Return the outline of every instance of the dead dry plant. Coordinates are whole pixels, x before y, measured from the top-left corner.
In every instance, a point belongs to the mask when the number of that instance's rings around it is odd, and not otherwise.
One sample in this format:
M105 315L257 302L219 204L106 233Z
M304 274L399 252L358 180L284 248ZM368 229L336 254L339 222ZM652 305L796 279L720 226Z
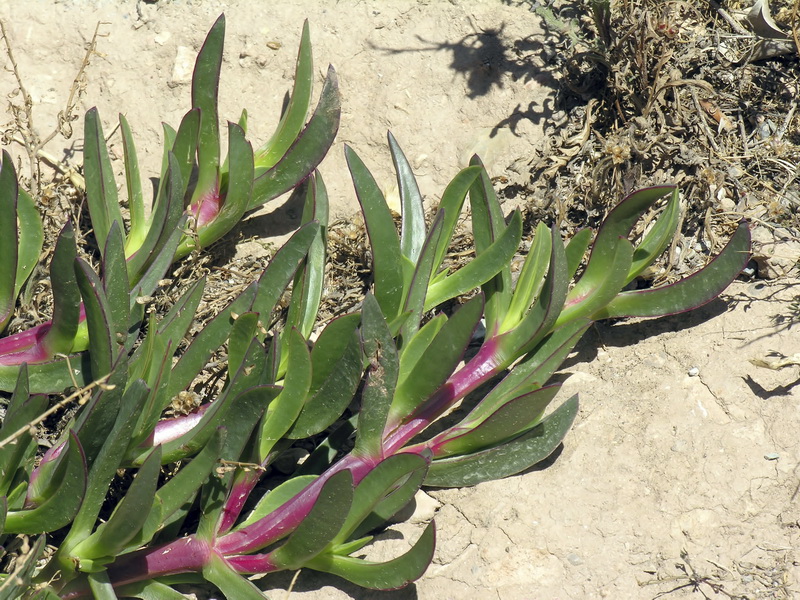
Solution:
M668 183L680 186L684 200L683 236L677 245L682 270L698 267L727 237L743 217L773 228L800 228L800 115L796 112L800 93L800 60L796 51L757 59L762 38L753 24L755 18L735 2L692 3L680 0L627 0L610 4L604 18L569 1L555 1L548 9L552 18L541 21L549 35L549 49L557 58L552 72L561 85L554 124L545 129L545 145L532 163L530 192L534 204L546 211L556 201L558 213L567 219L570 228L596 225L613 205L633 189ZM798 0L772 2L778 24L791 36L798 36ZM571 20L580 29L569 34L552 24Z

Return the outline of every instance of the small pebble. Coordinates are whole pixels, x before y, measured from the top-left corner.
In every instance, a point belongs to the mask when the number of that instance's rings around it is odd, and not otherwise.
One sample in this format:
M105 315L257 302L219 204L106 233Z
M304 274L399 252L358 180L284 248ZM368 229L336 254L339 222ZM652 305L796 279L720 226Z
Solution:
M693 367L689 369L688 374L690 377L694 377L698 376L700 371L698 367Z
M567 558L568 562L574 566L578 566L582 564L584 562L582 558L576 554L572 553L568 554L566 558Z
M778 460L781 456L777 453L769 453L765 455L764 454L764 459L767 460L771 461Z

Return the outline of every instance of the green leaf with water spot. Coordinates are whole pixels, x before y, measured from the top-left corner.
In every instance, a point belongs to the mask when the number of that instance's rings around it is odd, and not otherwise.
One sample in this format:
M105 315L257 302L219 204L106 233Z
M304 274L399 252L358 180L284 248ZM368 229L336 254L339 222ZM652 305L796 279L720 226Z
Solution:
M353 451L356 455L380 458L384 430L391 407L397 392L396 388L399 369L399 358L393 339L377 301L372 295L368 294L365 298L362 307L361 334L365 357L368 362L367 376L361 398L361 407L358 417L358 425L355 446Z
M577 413L578 405L577 396L572 396L531 430L504 444L463 456L440 459L432 462L425 480L425 485L437 487L461 487L506 477L520 472L547 458L559 445L570 428Z
M345 470L332 475L322 486L315 502L308 514L283 544L269 554L272 563L281 569L297 569L303 567L309 561L322 552L335 537L345 522L354 495L352 476L350 472Z

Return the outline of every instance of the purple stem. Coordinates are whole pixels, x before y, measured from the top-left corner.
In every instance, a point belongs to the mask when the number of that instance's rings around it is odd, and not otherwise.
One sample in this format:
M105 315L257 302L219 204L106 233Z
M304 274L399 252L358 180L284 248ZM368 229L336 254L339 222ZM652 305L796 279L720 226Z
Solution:
M394 454L429 425L467 395L491 379L505 368L506 362L502 361L496 337L486 340L477 353L464 367L450 377L446 383L426 402L422 404L401 424L392 431L385 435L384 448L385 455Z
M311 509L319 494L320 489L327 479L342 470L350 470L355 486L380 462L379 458L350 454L335 464L302 491L274 511L257 522L220 538L216 548L224 555L244 553L256 550L278 540L299 525ZM386 457L400 452L404 445L466 395L493 377L504 368L498 357L496 341L492 339L485 342L470 362L453 376L418 410L385 437L382 455Z
M297 528L310 512L325 482L335 474L343 470L350 470L355 486L380 463L380 457L362 456L351 453L332 466L295 496L257 522L217 538L213 551L222 556L236 571L244 573L260 573L278 570L267 554L243 556L278 541ZM497 339L488 339L467 365L451 377L425 404L385 437L382 455L386 457L401 452L405 444L465 396L493 377L506 366L499 355ZM145 549L120 562L116 570L110 569L111 579L118 585L142 579L200 569L206 563L210 550L205 542L201 542L191 536L157 548ZM223 532L232 525L240 512L244 502L254 486L255 475L251 481L249 477L235 485L221 522ZM202 544L205 553L199 559L197 550L192 544Z
M52 320L23 331L0 339L0 365L8 366L21 365L25 363L34 364L44 362L53 358L53 354L46 346L45 341L48 333L52 327ZM86 318L84 307L81 303L78 324L82 323Z
M192 535L178 539L155 549L146 549L126 555L123 559L109 566L109 576L116 587L161 576L200 571L210 562L213 551L209 543ZM84 583L68 585L60 594L61 600L75 600L86 597L91 597L91 592Z
M225 558L228 564L239 573L246 574L259 574L273 572L284 569L283 567L276 565L270 557L270 553L265 554L258 554L234 556Z
M218 534L225 534L232 528L242 511L246 502L261 476L261 470L252 470L250 471L241 471L234 480L230 493L223 508L218 530ZM262 463L262 467L266 467L267 461Z
M165 419L158 422L154 429L150 439L143 444L147 447L154 447L172 441L189 432L199 423L207 409L212 405L205 404L192 413L171 419Z
M214 220L220 212L222 201L219 188L216 184L212 189L202 194L197 202L193 204L189 207L189 213L195 217L196 223L196 227L200 228Z

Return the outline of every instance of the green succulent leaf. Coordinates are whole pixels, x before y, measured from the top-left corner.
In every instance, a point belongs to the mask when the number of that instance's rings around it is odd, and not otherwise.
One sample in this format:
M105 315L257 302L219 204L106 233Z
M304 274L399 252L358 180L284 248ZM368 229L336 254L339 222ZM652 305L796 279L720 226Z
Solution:
M428 289L425 304L425 310L429 310L448 300L467 293L490 280L508 265L516 252L520 242L522 233L522 223L520 214L517 210L513 215L508 226L498 239L473 260L442 280L433 283Z
M18 292L15 288L18 264L18 229L16 216L18 211L17 207L19 194L17 178L10 155L4 150L0 170L0 214L4 216L0 221L0 255L3 259L0 263L0 332L4 330L12 316ZM12 214L15 218L7 216Z
M367 294L363 302L361 332L365 354L369 363L367 378L362 396L354 454L373 458L381 457L381 445L384 430L395 394L399 369L399 359L393 339L377 301L371 294Z
M169 153L167 159L168 166L163 180L164 194L155 205L151 217L151 224L141 244L130 256L127 263L131 283L136 284L142 289L139 295L148 295L156 288L152 281L148 281L146 274L159 259L167 265L159 268L162 276L175 257L176 248L169 249L174 242L174 236L182 237L182 223L185 219L183 205L183 199L188 181L182 177L179 162L174 153Z
M17 204L17 217L19 221L19 241L15 287L15 293L18 297L23 287L38 263L44 240L44 233L40 215L32 198L24 189L20 189Z
M564 324L573 319L594 315L614 299L622 288L630 270L633 253L633 246L627 239L619 238L615 244L613 254L602 252L596 254L598 248L596 239L590 262L581 279L569 293L566 306L557 319L556 326ZM590 266L595 255L594 264L590 271Z
M463 456L440 459L432 462L425 480L425 485L437 487L461 487L501 478L516 474L547 458L559 445L572 425L578 409L577 395L565 402L532 429L504 444Z
M338 419L353 399L361 379L362 371L362 357L360 340L356 330L360 321L358 313L340 317L330 322L320 334L311 351L312 380L307 400L292 428L287 432L286 437L293 439L307 438L324 430Z
M258 386L249 388L236 395L230 393L214 402L203 415L199 423L187 433L176 439L164 443L164 452L162 460L166 463L175 461L198 453L211 439L218 427L225 427L228 431L227 444L236 443L245 443L265 407L273 402L279 391L273 386ZM227 447L223 453L223 457L233 461L237 459L228 457Z
M242 365L251 342L256 338L259 330L259 313L248 312L240 315L234 320L230 332L228 344L228 372L232 375L236 373Z
M139 347L149 364L145 365L148 372L132 374L139 369L128 367L133 377L140 378L148 388L147 399L141 410L137 424L132 434L130 448L134 448L144 443L152 434L167 402L164 396L169 383L170 367L172 360L172 344L168 341L165 345L163 340L158 338L155 332L156 328L155 319L151 318L150 327L152 327L145 340Z
M418 330L425 310L426 298L430 293L430 283L434 270L434 261L436 249L441 238L444 221L444 211L438 211L431 225L427 236L424 240L415 265L411 265L409 261L404 261L410 266L411 276L404 281L406 290L403 311L410 313L408 317L401 327L400 345L401 347L414 337Z
M50 267L51 284L53 292L53 313L52 326L46 334L42 343L51 357L58 353L66 354L72 350L78 328L80 294L73 265L77 255L74 228L69 221L62 229L57 240Z
M100 248L105 248L106 238L113 222L117 222L121 228L123 223L118 197L116 184L97 108L92 108L85 114L84 127L84 175L86 183L86 196L95 237Z
M627 238L635 223L645 211L658 200L674 190L674 186L661 186L640 190L631 194L621 201L608 215L601 226L595 239L590 257L583 275L569 294L566 307L558 322L563 323L577 315L589 316L607 304L624 286L632 270L642 270L647 265L638 264L633 268L633 248ZM659 244L648 241L639 258L649 255L648 247L652 243L655 248ZM624 276L619 275L624 266Z
M333 67L329 67L317 107L309 121L280 160L273 166L265 171L257 165L250 209L255 208L294 188L304 179L310 175L328 153L338 130L341 110L341 104L338 87L338 81Z
M399 589L421 577L432 560L435 544L435 528L432 521L411 549L398 558L382 563L373 562L351 557L325 553L310 561L306 566L313 569L333 574L366 588L384 590Z
M265 459L274 446L289 430L298 417L306 401L312 380L311 357L304 338L296 329L290 329L289 333L288 354L288 368L283 388L280 393L268 407L260 427L258 447L258 456L261 460Z
M313 63L309 24L306 19L303 26L295 70L293 89L288 104L272 137L256 152L258 167L267 169L274 166L294 142L303 128L310 106L313 83Z
M412 462L405 462L406 467L411 469L404 478L398 480L398 485L394 485L389 493L380 498L374 505L369 513L350 535L350 540L357 540L369 533L383 527L413 500L423 483L431 456L427 451L414 456L424 459L424 468L418 460L416 468ZM351 554L357 550L346 551L346 543L336 549L336 554ZM405 457L409 454L397 454L392 457ZM396 468L399 464L395 463L392 468ZM397 462L402 465L402 461Z
M551 231L551 255L547 275L539 297L517 327L499 337L496 359L497 364L508 366L518 357L530 351L556 324L567 297L569 281L567 275L565 250L558 233L558 229L555 225Z
M113 319L111 306L100 279L88 263L81 258L77 258L75 270L78 286L84 301L91 350L90 354L92 369L92 378L97 379L111 373L112 366L119 353L119 349L112 329L113 325Z
M437 436L431 446L437 459L442 457L469 454L499 445L533 426L539 421L545 410L560 389L560 385L552 385L528 393L513 399L502 405L493 413L478 420L472 415L442 435Z
M138 541L141 546L150 541L156 532L172 523L178 517L184 516L200 488L211 476L221 456L227 433L227 429L219 428L200 452L172 478L159 488L155 495L153 506L146 518L142 531L142 537Z
M374 295L387 319L391 321L399 315L404 287L404 281L400 242L395 227L393 218L384 197L372 175L358 156L349 146L345 146L345 154L364 218L372 250L374 278Z
M678 188L674 188L664 210L644 236L634 251L631 268L625 283L632 281L656 260L666 249L675 234L680 222L680 205Z
M201 126L201 108L193 108L184 115L176 132L169 136L165 134L165 153L161 184L163 185L168 167L168 159L170 152L175 156L180 175L180 181L187 185L191 178L192 170L195 165L195 158L197 153ZM162 188L160 187L156 202L160 201ZM185 186L181 198L186 192Z
M90 572L86 577L95 600L118 600L113 586L106 571L98 568L97 570Z
M252 194L254 172L253 151L251 145L245 138L244 132L237 124L229 123L229 169L226 189L219 212L209 223L197 228L196 233L183 241L176 254L181 257L186 255L198 246L207 247L219 239L229 231L237 224L248 209Z
M169 586L157 581L144 581L118 587L117 592L124 597L129 597L138 598L141 600L185 600L186 596L178 592Z
M189 288L158 323L151 317L146 336L143 342L136 350L131 358L130 375L131 380L139 378L144 379L154 389L153 380L163 369L165 361L156 359L159 355L165 359L169 356L166 348L175 348L187 333L193 322L205 288L205 278L201 278ZM164 407L160 406L159 411Z
M403 346L400 358L400 367L398 379L398 383L403 383L412 373L427 349L431 344L447 321L447 316L443 313L439 313L429 320L413 337L410 341Z
M475 181L469 191L472 225L476 256L480 256L503 232L506 228L505 220L490 178L478 156L473 156L469 164L481 167L480 175ZM483 284L482 289L485 299L485 307L486 331L491 332L497 331L503 317L507 312L512 296L512 284L510 262L499 273Z
M227 564L223 558L213 553L208 562L202 569L202 574L205 579L220 589L226 598L241 600L264 600L264 594L251 582L239 574Z
M577 231L568 243L566 247L567 268L569 280L573 279L583 259L591 241L592 235L592 231L588 228Z
M499 382L470 414L467 418L468 421L480 421L499 408L502 404L515 397L523 395L542 387L558 369L581 338L592 322L587 319L573 321L558 328L548 335L537 345Z
M344 544L353 537L360 538L361 534L353 535L363 523L390 494L400 496L406 501L398 506L396 502L392 503L393 514L382 512L383 522L390 518L408 502L412 499L422 483L428 462L423 456L413 454L398 454L387 458L374 467L355 488L352 504L346 519L340 530L327 547L327 551L337 553L337 546Z
M711 262L699 271L673 284L657 288L620 293L603 308L592 315L594 320L627 316L632 317L652 317L673 314L693 309L710 301L719 295L738 275L747 264L750 256L750 234L747 224L741 223L725 247Z
M58 479L58 484L53 494L33 508L7 512L5 524L5 533L34 534L57 530L69 524L77 512L83 499L87 484L87 475L86 462L79 442L74 433L70 432L64 451L64 468Z
M286 323L287 328L296 327L304 337L308 338L314 327L317 318L323 290L326 255L328 215L329 211L327 191L319 171L312 176L307 183L302 221L303 225L315 221L320 224L319 230L308 251L308 255L295 276Z
M177 248L183 234L183 228L187 220L187 216L183 215L179 219L175 228L169 235L154 257L148 264L147 268L141 275L130 294L131 314L136 314L143 306L136 306L141 302L146 302L150 294L156 289L170 267Z
M467 194L475 181L480 177L483 168L475 165L466 168L459 172L447 186L442 196L438 210L444 211L443 235L439 239L434 261L434 268L437 269L441 265L453 236L457 222L461 214L461 210Z
M144 197L137 154L131 128L125 116L121 113L119 114L120 130L122 135L128 205L130 214L130 228L125 250L131 252L139 247L146 234L147 223L145 214Z
M292 237L275 255L257 283L252 284L226 308L220 311L214 319L198 334L173 368L167 397L172 397L188 386L197 374L203 369L213 352L224 343L230 331L231 313L243 313L249 310L265 315L270 315L277 302L291 280L315 237L318 225L313 222L300 228Z
M422 247L426 238L426 228L422 196L409 163L393 135L388 131L388 142L397 178L401 204L401 252L412 264L416 264L422 251Z
M115 419L102 436L97 432L93 432L87 425L82 428L85 433L94 433L93 438L99 438L99 448L91 466L87 489L68 535L61 544L58 553L58 560L65 573L74 570L76 564L71 558L73 548L91 535L107 495L109 487L125 455L138 414L147 395L147 389L141 381L135 381L125 392Z
M414 369L397 387L391 407L389 419L390 423L396 423L410 414L425 400L429 397L448 379L462 359L474 331L482 315L483 309L483 296L476 296L460 307L443 326L416 364Z
M99 526L95 532L75 547L71 553L79 559L84 558L95 561L106 557L110 562L127 548L130 542L136 538L146 521L154 502L161 465L161 447L156 447L145 460L123 498L116 506L110 518Z
M353 498L353 483L351 473L345 470L332 475L323 485L316 501L306 517L288 538L284 544L270 553L271 561L278 567L285 569L298 569L323 551L335 537L345 523Z
M87 464L91 467L114 424L119 417L124 395L128 387L127 354L121 353L114 365L110 375L104 384L94 389L89 400L78 413L71 428L77 433L87 460Z
M108 302L110 325L110 333L114 343L119 351L126 346L131 317L130 304L130 285L126 265L123 234L118 224L114 223L109 231L102 259L103 288Z
M222 62L225 31L225 18L222 14L211 28L198 54L192 79L192 108L200 108L200 124L197 148L198 170L197 184L192 203L198 202L205 193L219 193L220 136L219 131L218 100L219 80Z
M23 365L20 369L16 387L7 408L0 430L0 475L0 497L7 496L19 470L30 471L38 444L29 429L19 432L46 410L48 404L47 397L43 395L29 396L28 375L27 365Z
M547 228L543 223L538 223L533 241L525 260L514 290L507 313L503 321L500 331L511 329L521 321L541 291L544 283L551 253L553 240Z

